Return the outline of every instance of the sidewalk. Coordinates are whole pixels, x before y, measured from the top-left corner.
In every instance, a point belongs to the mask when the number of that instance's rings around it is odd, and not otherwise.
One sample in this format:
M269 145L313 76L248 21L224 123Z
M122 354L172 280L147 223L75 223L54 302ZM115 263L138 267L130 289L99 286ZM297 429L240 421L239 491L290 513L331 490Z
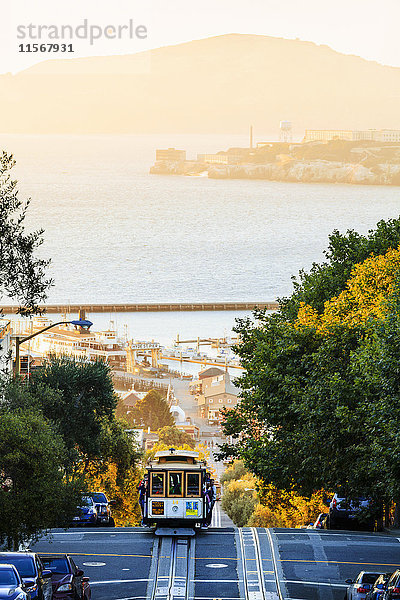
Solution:
M383 531L383 533L385 533L394 537L396 537L400 539L400 529L392 529L384 528Z

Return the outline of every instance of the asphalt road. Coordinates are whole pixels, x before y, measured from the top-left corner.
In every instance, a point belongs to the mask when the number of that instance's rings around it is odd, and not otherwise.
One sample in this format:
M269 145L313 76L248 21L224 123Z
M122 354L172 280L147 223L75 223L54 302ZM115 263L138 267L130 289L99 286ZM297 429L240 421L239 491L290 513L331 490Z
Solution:
M279 600L279 589L284 600L343 600L345 589L345 579L355 577L360 570L384 572L400 567L400 540L394 537L376 534L351 532L277 529L273 530L229 527L227 517L222 513L210 530L198 533L190 542L188 576L189 582L187 598L199 600L221 599L226 600ZM156 556L157 541L152 532L139 528L110 528L56 530L32 546L33 550L40 552L69 553L90 578L93 600L143 600L152 596L159 585L157 572L169 572L170 555ZM171 598L183 595L179 591Z
M400 566L400 541L395 537L379 534L337 531L293 530L275 529L273 535L279 554L279 563L278 567L280 579L285 582L286 598L301 600L343 600L346 588L344 581L349 578L354 578L362 570L376 572L391 572Z

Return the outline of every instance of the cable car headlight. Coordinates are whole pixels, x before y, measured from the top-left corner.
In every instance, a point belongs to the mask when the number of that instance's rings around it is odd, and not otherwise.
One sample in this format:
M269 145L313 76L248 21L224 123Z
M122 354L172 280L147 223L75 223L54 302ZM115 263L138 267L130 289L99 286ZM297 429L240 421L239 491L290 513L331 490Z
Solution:
M176 505L175 504L172 508L173 513L174 512L177 512L178 510L178 506Z

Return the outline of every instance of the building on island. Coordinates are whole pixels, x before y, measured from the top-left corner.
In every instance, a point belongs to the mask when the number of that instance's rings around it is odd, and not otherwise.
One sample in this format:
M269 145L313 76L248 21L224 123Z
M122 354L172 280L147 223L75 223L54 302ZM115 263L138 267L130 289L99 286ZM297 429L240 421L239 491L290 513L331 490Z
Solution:
M197 388L199 390L197 396L199 417L206 418L210 421L219 423L221 420L221 409L224 408L230 409L236 407L238 400L239 390L231 381L229 373L217 367L210 367L200 371Z
M198 154L197 157L197 161L200 162L212 164L228 164L229 162L229 158L226 152L219 152L219 153L213 154Z
M303 142L321 141L326 142L334 140L359 141L368 140L366 141L387 142L391 142L400 143L400 130L386 129L376 130L378 129L358 130L318 130L306 129Z
M186 150L180 150L173 148L166 149L156 149L156 161L186 161Z

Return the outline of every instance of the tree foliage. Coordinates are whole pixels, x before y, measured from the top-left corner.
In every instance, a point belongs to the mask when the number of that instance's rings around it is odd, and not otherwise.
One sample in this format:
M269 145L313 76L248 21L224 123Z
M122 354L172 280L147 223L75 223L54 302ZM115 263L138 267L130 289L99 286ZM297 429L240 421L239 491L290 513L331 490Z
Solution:
M66 523L71 520L80 497L79 489L65 481L60 466L63 462L65 449L62 439L56 434L48 421L38 412L31 410L20 410L8 411L3 408L0 415L0 540L10 548L17 550L20 544L34 538L43 529Z
M157 390L150 390L143 399L139 400L132 412L134 420L137 426L150 427L154 432L164 427L174 425L174 420L165 397L165 394Z
M326 495L322 490L307 498L303 497L293 492L281 490L270 484L265 484L260 480L255 478L246 468L242 460L235 460L226 470L221 478L224 489L222 501L222 507L237 526L276 527L299 527L314 521L318 514L327 510L324 502Z
M116 400L111 377L110 367L103 361L90 362L66 356L51 356L45 363L43 368L35 374L29 387L30 392L36 399L36 404L52 423L63 438L68 454L69 464L65 467L70 474L83 461L87 464L92 460L101 459L105 433L107 429L114 421L114 411L116 404ZM43 387L49 389L50 393L42 394Z
M19 312L25 315L38 312L38 304L46 299L46 292L52 282L46 278L45 272L49 261L36 257L37 250L43 241L43 230L27 233L23 227L30 201L23 202L19 198L17 183L11 176L12 168L16 165L13 156L3 151L0 158L0 295L15 299L21 304Z
M255 311L255 319L240 320L236 328L242 342L237 350L245 370L239 382L242 392L241 401L237 408L226 413L224 430L226 434L240 439L240 443L223 447L223 455L240 457L248 468L264 482L286 492L308 497L322 489L340 491L346 496L368 495L375 499L377 504L400 499L400 438L396 424L400 419L400 382L398 368L400 353L400 295L399 291L400 253L398 249L399 221L379 222L377 230L366 237L351 232L342 237L334 233L328 254L331 263L314 267L310 276L302 276L302 284L277 314L269 316L263 311ZM353 264L361 255L364 262Z
M194 438L185 432L179 429L174 425L170 426L165 426L158 430L159 441L163 444L168 446L177 448L186 445L193 449L195 446L195 442Z
M245 481L240 481L232 480L228 486L224 490L221 503L222 508L237 527L242 527L246 526L254 510L257 503L256 494L250 489L253 481L254 480L250 479Z

